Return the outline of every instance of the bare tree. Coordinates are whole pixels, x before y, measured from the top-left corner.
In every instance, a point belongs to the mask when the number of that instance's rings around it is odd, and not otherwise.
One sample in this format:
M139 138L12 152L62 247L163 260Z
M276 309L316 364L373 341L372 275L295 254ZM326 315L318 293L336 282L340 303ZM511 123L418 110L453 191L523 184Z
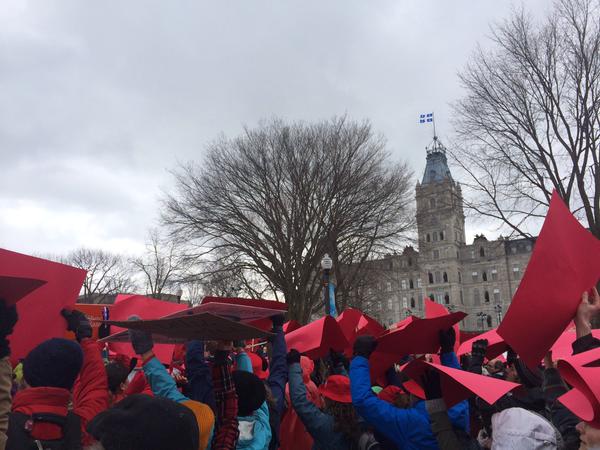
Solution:
M531 221L544 216L553 190L557 191L575 213L585 220L593 234L600 238L599 108L600 104L600 23L599 4L597 0L557 0L549 16L538 22L521 10L493 29L492 39L496 49L488 51L479 48L460 77L467 95L455 105L457 131L461 148L453 151L454 160L467 174L465 186L467 205L478 214L490 217L509 227L513 233L529 236L528 227Z
M320 299L319 262L325 253L331 254L336 269L343 266L356 265L357 270L366 259L397 244L414 223L412 211L411 174L406 165L392 162L386 152L383 137L375 136L368 122L356 123L344 117L312 124L302 123L287 123L275 119L254 129L246 128L241 136L233 139L222 138L210 145L202 165L188 164L175 173L177 191L166 199L164 219L175 238L194 245L197 257L225 255L219 269L233 271L240 269L255 276L273 293L284 295L292 318L305 322L323 305ZM344 306L352 279L340 270L336 270L339 306Z
M189 267L189 263L185 256L182 246L174 240L164 238L157 229L150 230L145 254L141 257L135 258L132 262L135 267L140 270L143 276L147 294L152 296L159 297L167 291L172 291L182 283L186 276L186 271Z
M114 254L99 250L81 248L70 253L66 257L61 258L61 262L86 270L87 274L83 284L82 301L85 303L105 303L109 301L111 297L119 293L127 293L135 290L134 273L133 269L126 259L120 255Z

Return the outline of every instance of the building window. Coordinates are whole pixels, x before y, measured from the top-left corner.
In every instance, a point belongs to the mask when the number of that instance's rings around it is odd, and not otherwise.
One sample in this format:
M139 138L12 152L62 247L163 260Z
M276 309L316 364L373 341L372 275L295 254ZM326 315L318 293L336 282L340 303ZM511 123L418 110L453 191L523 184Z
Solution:
M417 281L417 287L420 288L422 287L422 282L420 278L418 278Z
M408 266L411 267L412 265L412 259L410 256L408 259Z
M527 244L526 247L526 251L530 252L532 249L532 248L531 244Z
M495 281L498 279L498 274L496 269L492 269L491 273L492 277L492 280Z
M520 271L519 267L515 266L513 268L513 275L515 279L518 279L520 276Z
M441 283L441 276L440 272L436 271L435 274L435 283Z
M415 301L414 297L411 297L410 302L410 306L411 308L415 308Z
M475 250L471 250L471 259L475 259Z
M436 206L436 200L435 198L431 198L429 201L430 205L431 208L435 208ZM433 171L432 172L435 176L435 171Z
M439 259L440 253L439 255L439 250L434 250L433 253L433 259Z
M410 289L414 289L414 284L412 279L409 279L409 287Z
M445 293L444 298L444 302L446 305L450 304L450 297L448 293Z
M479 251L480 257L485 257L485 251L483 247L481 247Z
M473 273L472 271L472 279L473 281L477 281L478 279L478 272L474 271Z
M486 271L483 271L482 273L482 277L483 281L487 281L487 275Z
M439 233L439 240L442 241L444 240L444 233L445 232L441 231Z
M391 311L393 307L392 304L392 299L388 299L388 309Z
M433 234L433 241L436 242L438 241L438 234L439 233L435 232Z
M434 282L433 274L430 271L428 274L429 284L433 284Z
M458 279L459 283L462 283L462 276L460 270L458 273Z
M488 328L491 328L492 326L492 317L489 315L488 314L486 319Z
M494 302L496 303L500 303L500 290L498 289L494 289L493 293L494 297Z
M431 237L429 233L426 235L426 240L427 242L431 242Z
M462 289L460 292L460 301L463 306L464 304L464 295Z
M386 285L386 290L389 292L393 291L392 290L392 284L391 282L387 282Z
M407 285L406 280L402 280L401 283L401 287L403 290L407 288Z
M447 272L443 272L443 281L444 283L448 283L448 277Z
M518 253L517 252L517 247L515 246L511 246L511 252L514 254Z
M402 301L403 307L404 309L408 308L408 304L407 299L406 297L403 297Z
M480 296L479 290L476 288L474 289L473 290L473 304L475 305L479 305L481 301Z
M490 299L490 296L488 291L486 290L484 293L484 299L486 303L489 303Z

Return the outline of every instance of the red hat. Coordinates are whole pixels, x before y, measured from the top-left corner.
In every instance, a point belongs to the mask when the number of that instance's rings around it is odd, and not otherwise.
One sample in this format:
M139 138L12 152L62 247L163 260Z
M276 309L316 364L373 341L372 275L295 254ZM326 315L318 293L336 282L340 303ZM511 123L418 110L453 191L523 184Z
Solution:
M352 403L352 399L350 389L350 381L348 377L340 375L332 375L327 379L325 384L319 387L319 392L325 397L331 400L342 403Z
M263 364L263 360L258 354L251 352L246 353L249 357L252 365L253 373L262 380L268 379L269 374L269 370L262 370Z
M393 404L399 394L402 394L404 391L400 388L396 386L392 385L388 385L378 394L378 398L387 402Z

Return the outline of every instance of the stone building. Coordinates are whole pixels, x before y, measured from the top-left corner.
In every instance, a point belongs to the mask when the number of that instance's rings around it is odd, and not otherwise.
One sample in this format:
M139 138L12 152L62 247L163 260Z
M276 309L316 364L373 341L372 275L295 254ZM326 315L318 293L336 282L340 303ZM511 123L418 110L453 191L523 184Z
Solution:
M386 325L391 325L410 315L423 316L423 297L429 297L455 311L461 310L470 314L461 324L461 329L469 331L481 331L497 326L503 316L520 281L531 254L534 241L527 239L501 239L489 241L482 235L477 235L471 244L466 244L462 194L460 184L453 179L447 163L446 150L435 137L427 152L426 166L422 180L416 185L416 196L418 239L418 250L407 246L401 254L389 255L381 259L369 261L364 268L365 281L356 294L363 299L363 309Z

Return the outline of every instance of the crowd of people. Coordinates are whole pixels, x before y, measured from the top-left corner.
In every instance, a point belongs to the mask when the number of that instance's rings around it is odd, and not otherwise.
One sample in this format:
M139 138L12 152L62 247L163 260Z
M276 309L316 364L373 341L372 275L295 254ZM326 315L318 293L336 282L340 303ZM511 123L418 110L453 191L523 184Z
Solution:
M388 368L383 381L372 379L370 365L378 341L371 335L358 336L353 344L351 359L332 349L327 357L313 360L286 346L283 315L272 316L272 334L267 351L237 342L187 341L183 360L167 366L155 358L153 337L149 332L130 330L129 337L137 358L106 354L105 347L93 338L92 327L85 315L75 310L62 310L66 328L75 333L76 340L53 338L36 346L15 368L11 367L9 338L18 319L16 308L0 300L0 450L101 450L181 450L216 449L286 450L305 449L337 450L414 449L600 449L600 430L582 421L556 399L569 390L549 354L537 369L529 367L509 348L506 360L486 360L487 340L476 340L469 355L459 361L454 351L456 336L453 328L439 332L439 356L441 365L523 385L490 405L475 395L448 408L443 399L445 386L438 371L429 368L417 382L423 389L422 399L406 386L410 381L398 365L423 355L398 355L397 363ZM577 336L572 353L577 354L600 346L600 342L592 336L590 322L600 311L600 297L595 289L589 299L585 293L574 318Z

